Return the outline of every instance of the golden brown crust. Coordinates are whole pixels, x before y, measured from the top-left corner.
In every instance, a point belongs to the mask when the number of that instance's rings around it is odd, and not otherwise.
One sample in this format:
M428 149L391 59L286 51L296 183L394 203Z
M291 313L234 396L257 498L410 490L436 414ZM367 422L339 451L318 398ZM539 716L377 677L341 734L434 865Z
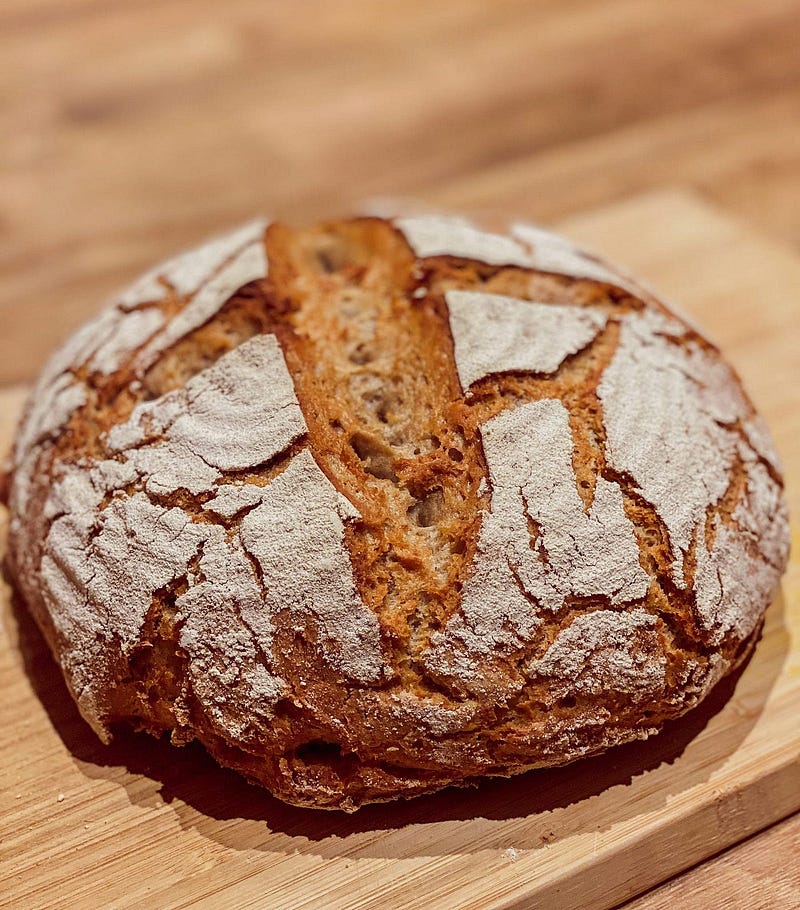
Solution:
M781 476L768 437L734 375L709 343L638 287L569 247L532 232L497 238L448 219L426 223L363 218L299 230L257 223L140 283L53 362L40 381L18 435L10 493L12 574L62 666L83 714L104 738L121 721L184 742L197 737L216 758L291 803L349 810L370 802L566 762L651 733L694 706L752 645L788 549Z

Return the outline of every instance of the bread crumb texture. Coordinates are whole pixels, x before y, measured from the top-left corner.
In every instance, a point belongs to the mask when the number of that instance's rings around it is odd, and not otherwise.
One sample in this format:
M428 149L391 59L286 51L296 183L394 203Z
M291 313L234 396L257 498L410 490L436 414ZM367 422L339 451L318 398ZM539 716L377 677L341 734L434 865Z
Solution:
M302 231L258 220L158 267L138 281L51 358L30 398L15 440L10 488L10 572L48 640L84 717L106 742L122 722L181 743L198 738L216 758L293 804L343 809L496 775L561 764L652 733L696 704L751 646L788 556L788 526L780 469L767 429L715 348L632 279L540 228L516 224L508 234L490 234L460 217L340 220Z

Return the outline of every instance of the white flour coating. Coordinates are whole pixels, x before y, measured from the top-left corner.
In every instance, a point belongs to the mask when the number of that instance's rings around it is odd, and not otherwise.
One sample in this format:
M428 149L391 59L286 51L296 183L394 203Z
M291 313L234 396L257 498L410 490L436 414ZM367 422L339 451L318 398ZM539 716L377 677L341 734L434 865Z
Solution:
M230 519L244 510L259 505L262 499L263 487L250 483L248 484L222 484L217 487L215 497L204 505L203 509L214 513L226 519Z
M109 736L95 707L96 698L109 672L108 657L116 640L124 654L139 640L141 628L155 592L184 574L203 537L203 527L192 524L182 509L164 509L151 503L143 493L115 499L99 515L95 510L71 511L54 521L47 537L41 571L43 598L65 648L62 660L83 714L104 740ZM102 488L92 491L90 480L81 492L74 488L67 494L98 506ZM90 539L91 528L100 530Z
M86 402L86 390L68 373L63 373L47 383L40 380L29 399L23 420L18 430L12 459L14 472L9 501L11 515L9 531L12 536L19 537L20 564L27 566L26 571L35 571L31 556L37 549L34 541L29 539L30 527L25 520L29 509L31 489L41 455L49 439L57 434L68 422L74 411Z
M147 487L151 492L164 494L183 488L195 494L210 489L222 471L238 470L263 464L282 451L307 430L278 341L273 335L261 335L248 340L201 373L191 378L183 388L169 392L157 400L138 405L128 422L112 429L107 439L111 451L124 453L148 479Z
M500 520L494 519L492 511L483 514L483 521L471 574L463 588L460 610L448 622L443 632L435 632L431 635L429 648L422 656L422 664L436 677L452 677L466 682L479 680L483 673L482 659L496 652L510 653L523 647L532 640L541 623L534 605L524 592L518 574L518 566L513 564L514 548L508 539L514 532L515 528L504 528ZM531 558L519 553L522 558Z
M778 453L775 448L769 429L764 419L759 414L755 414L743 422L742 427L749 443L754 452L767 463L778 473L782 473L782 464Z
M109 318L105 313L102 317L81 327L50 359L42 372L28 398L24 414L15 438L13 454L14 481L11 493L12 523L19 525L17 516L26 514L31 478L43 443L56 435L68 422L75 410L85 404L87 399L85 387L71 372L83 363L106 336Z
M581 249L565 238L532 224L516 223L511 228L511 235L530 249L530 259L532 267L542 271L561 274L576 278L585 278L620 287L636 297L649 296L648 292L638 283L587 251Z
M164 324L164 315L160 309L153 307L127 311L121 309L110 311L115 317L110 327L109 337L97 348L88 365L90 370L99 372L105 375L110 375L120 368L129 355L147 342Z
M690 547L697 527L705 521L706 508L717 503L727 489L739 438L724 425L744 416L745 403L728 368L691 341L681 346L662 336L663 318L632 313L623 318L618 347L597 388L607 433L606 454L609 465L631 476L644 498L654 506L668 530L674 557L674 581L683 587L683 558Z
M571 461L573 443L566 409L560 401L542 399L499 414L481 428L492 490L490 511L484 513L472 573L464 584L460 613L449 622L444 633L435 634L425 663L433 670L464 678L480 673L480 656L516 648L529 641L539 624L539 610L558 611L569 596L603 595L616 604L646 597L650 578L641 566L633 526L624 512L622 492L617 484L599 478L589 515L585 513ZM463 654L465 648L470 660L459 663L448 660L449 653ZM538 531L532 543L529 521Z
M749 536L752 546L756 548L766 561L778 569L785 564L788 555L789 543L787 506L780 486L773 478L769 471L745 444L740 444L739 453L746 471L746 491L733 510L732 517L741 532Z
M142 624L155 592L184 574L205 535L205 528L193 523L181 508L165 508L155 505L142 493L136 493L128 498L114 499L101 516L101 530L90 546L91 558L86 557L94 573L87 587L90 600L104 609L108 625L121 640L123 651L138 641Z
M403 233L416 256L420 258L447 255L475 260L493 265L515 265L525 267L531 266L530 256L523 246L508 236L483 231L463 217L440 215L420 215L394 219L394 225Z
M738 449L747 474L746 491L731 514L736 526L731 527L719 516L713 516L712 525L716 533L711 553L706 548L704 528L697 528L695 548L696 566L694 580L697 612L703 626L712 636L712 641L718 644L731 630L740 638L748 637L760 619L763 605L771 595L776 579L788 559L789 539L788 513L781 489L764 466L743 443Z
M533 302L495 294L454 290L445 293L454 345L455 363L463 389L485 376L513 370L549 373L556 371L566 357L579 351L593 340L608 320L604 313L579 307Z
M31 474L39 457L38 445L62 429L76 409L86 403L86 390L71 372L88 363L90 370L108 374L118 369L129 354L152 339L142 354L140 369L146 368L161 351L212 317L238 288L250 281L265 276L268 269L263 241L267 221L258 219L197 249L184 253L148 272L97 317L77 331L50 359L30 395L25 416L15 441L14 459L15 473L11 498L15 515L27 511ZM231 257L235 258L156 337L152 337L163 325L163 314L157 308L135 309L139 305L164 298L166 290L162 279L181 295L193 293Z
M189 303L173 317L142 351L137 360L140 370L144 370L152 364L159 355L191 332L208 322L240 288L252 281L265 278L268 272L268 263L261 229L258 238L239 251L234 258L204 284L199 289Z
M659 619L641 608L627 612L599 610L577 616L570 625L559 633L544 656L528 664L527 673L533 679L545 679L548 684L546 696L551 704L568 694L603 697L620 693L637 702L654 700L663 694L666 682L666 659L658 636Z
M242 522L240 533L243 546L260 564L263 579L265 608L275 615L284 610L315 617L322 646L329 662L347 676L361 683L373 683L381 680L386 669L380 646L380 631L377 619L358 594L348 551L344 541L344 521L359 518L359 514L323 473L308 450L303 450L290 463L286 469L261 490L261 504L246 515Z
M712 551L708 552L702 540L702 534L698 533L694 586L697 610L703 626L710 634L712 644L719 644L729 631L744 636L753 631L762 613L763 605L768 602L776 582L776 568L743 544L740 532L730 528L715 517L712 522L716 529L716 537Z
M478 708L478 704L470 699L454 706L449 706L431 697L423 697L404 690L400 690L391 694L387 704L377 693L369 693L369 697L365 701L365 714L374 712L383 718L387 713L393 726L418 728L433 736L445 737L450 734L456 734L473 718Z
M68 517L74 520L87 520L86 535L94 524L97 510L105 495L136 481L138 475L130 463L111 460L59 467L58 479L53 483L44 507L45 517L51 522L62 517Z
M17 458L20 462L39 444L53 436L67 424L74 411L85 403L87 399L85 387L73 377L72 373L62 373L45 386L37 389L38 395L31 399L32 404L28 411L18 434L16 448Z
M573 442L567 410L559 400L540 400L501 413L484 424L482 436L492 487L491 521L485 521L486 533L498 534L526 592L547 610L558 611L568 596L604 595L616 604L645 597L650 578L639 563L639 550L632 524L625 514L622 493L617 483L598 478L593 504L587 516L578 491L572 463ZM532 550L528 522L529 518L538 530Z
M221 735L244 736L254 717L268 718L275 703L286 691L285 683L271 670L273 626L270 614L264 609L263 598L251 564L237 536L230 539L222 527L207 525L198 568L201 580L194 580L187 591L176 600L177 620L182 623L179 642L189 656L189 671L193 693Z
M144 274L117 298L116 303L121 309L130 309L145 303L157 301L165 297L167 285L177 294L185 296L193 293L220 267L243 248L262 238L268 222L259 217L230 232L162 263Z

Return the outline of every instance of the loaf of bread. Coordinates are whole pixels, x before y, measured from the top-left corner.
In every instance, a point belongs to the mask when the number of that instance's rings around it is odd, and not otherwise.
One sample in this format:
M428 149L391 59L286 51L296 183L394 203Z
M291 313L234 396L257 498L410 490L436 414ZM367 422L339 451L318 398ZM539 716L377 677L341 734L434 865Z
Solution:
M183 743L198 738L215 758L292 804L344 809L498 775L563 764L654 732L691 708L750 651L787 559L788 525L780 469L767 429L715 347L630 278L539 228L518 224L505 234L487 233L461 217L427 216L338 220L305 231L258 220L158 267L135 283L53 357L33 390L17 435L8 481L10 573L47 639L83 716L105 742L122 723Z

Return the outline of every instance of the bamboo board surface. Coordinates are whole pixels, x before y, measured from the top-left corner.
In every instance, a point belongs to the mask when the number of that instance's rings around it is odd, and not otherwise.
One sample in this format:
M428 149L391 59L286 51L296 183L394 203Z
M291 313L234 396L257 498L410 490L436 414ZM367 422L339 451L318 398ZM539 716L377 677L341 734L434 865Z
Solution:
M795 525L792 564L768 616L763 639L742 674L716 691L705 705L649 743L632 745L558 771L535 772L510 781L490 781L473 790L452 791L394 806L370 807L351 817L289 808L218 767L197 747L180 750L142 736L122 737L112 747L102 747L78 716L31 620L4 592L0 617L0 907L121 908L181 907L358 908L538 908L609 908L800 808L800 542ZM561 229L641 274L703 325L739 369L755 401L771 425L785 463L793 515L800 513L800 415L796 400L800 368L800 340L796 317L800 292L800 257L754 234L686 194L665 192L636 198L569 219ZM23 392L19 387L0 391L0 447L6 448Z

